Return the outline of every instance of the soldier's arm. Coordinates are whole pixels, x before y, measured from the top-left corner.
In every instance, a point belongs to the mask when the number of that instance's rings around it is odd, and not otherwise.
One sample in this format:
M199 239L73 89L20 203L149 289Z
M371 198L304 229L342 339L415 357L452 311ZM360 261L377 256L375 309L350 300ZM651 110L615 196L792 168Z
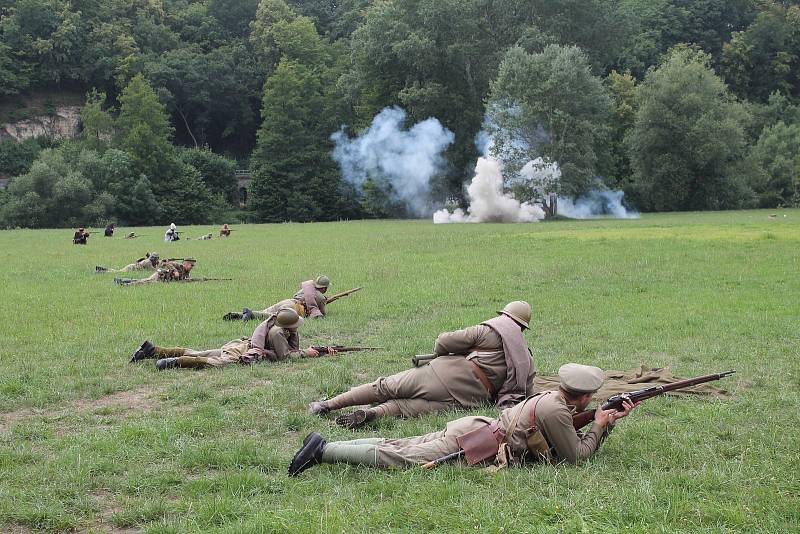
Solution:
M555 450L555 454L558 460L574 464L589 457L596 451L603 439L605 432L604 428L595 422L586 434L579 436L573 425L571 413L566 409L555 412L540 420L541 429Z
M456 354L464 354L471 348L478 345L484 334L483 329L488 329L488 327L478 325L464 329L440 334L437 338L434 347L434 353L440 355L451 353Z
M281 334L277 328L273 328L269 333L269 337L275 356L275 361L283 360L290 358L296 358L305 357L307 353L303 350L300 350L296 344L293 348L290 344L288 339Z
M317 291L315 297L316 303L318 308L323 315L326 315L326 306L327 300L325 296L321 292Z

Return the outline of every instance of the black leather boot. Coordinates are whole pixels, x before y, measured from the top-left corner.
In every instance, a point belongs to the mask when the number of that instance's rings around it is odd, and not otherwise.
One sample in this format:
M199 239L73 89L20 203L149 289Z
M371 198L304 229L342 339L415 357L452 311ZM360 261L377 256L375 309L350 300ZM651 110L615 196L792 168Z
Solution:
M145 340L140 346L133 354L130 360L131 363L145 359L152 359L155 355L155 347L149 340Z
M164 370L178 367L178 358L173 357L171 358L164 358L157 360L156 365L157 370Z
M289 476L296 476L303 471L321 463L323 452L327 443L324 437L317 433L312 431L304 440L303 445L299 451L295 454L288 469Z

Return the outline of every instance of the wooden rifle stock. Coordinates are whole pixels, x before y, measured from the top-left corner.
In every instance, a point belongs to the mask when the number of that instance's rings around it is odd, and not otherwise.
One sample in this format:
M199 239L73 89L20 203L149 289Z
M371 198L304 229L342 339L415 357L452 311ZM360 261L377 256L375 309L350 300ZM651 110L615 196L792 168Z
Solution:
M681 389L704 383L721 379L735 373L735 369L719 373L705 375L676 382L669 384L658 385L628 393L614 395L601 405L603 410L608 410L613 408L624 412L623 401L628 400L634 403L667 393L667 392ZM575 429L580 429L594 420L595 409L591 409L573 415L573 425Z
M326 299L326 303L330 303L343 297L345 297L362 289L362 287L357 287L352 289L335 294L331 296Z

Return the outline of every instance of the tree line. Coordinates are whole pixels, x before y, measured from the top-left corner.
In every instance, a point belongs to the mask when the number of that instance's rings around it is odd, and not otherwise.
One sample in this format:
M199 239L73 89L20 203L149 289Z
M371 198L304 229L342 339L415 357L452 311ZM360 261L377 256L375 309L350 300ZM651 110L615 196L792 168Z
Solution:
M475 140L480 131L492 134L492 152L504 161L512 188L522 201L541 193L534 184L512 179L525 162L538 157L559 163L562 175L557 192L574 197L603 187L624 189L628 200L641 210L722 209L797 205L800 201L800 2L769 0L159 0L7 0L0 4L0 94L7 101L41 88L86 91L82 138L53 146L52 141L0 142L0 172L15 177L0 198L0 225L50 226L114 219L135 225L174 219L205 223L231 211L235 197L234 166L247 164L253 176L247 202L248 218L259 221L302 221L403 215L406 210L379 176L359 190L345 181L331 158L331 134L344 126L355 135L384 107L397 105L406 110L411 124L434 116L456 136L445 155L448 166L432 183L434 201L464 203L463 190L479 154Z

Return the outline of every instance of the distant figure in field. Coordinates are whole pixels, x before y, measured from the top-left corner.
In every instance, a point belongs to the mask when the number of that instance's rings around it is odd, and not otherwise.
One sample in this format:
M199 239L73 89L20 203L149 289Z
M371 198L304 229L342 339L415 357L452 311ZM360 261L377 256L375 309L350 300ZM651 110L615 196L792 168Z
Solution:
M531 306L525 301L515 301L508 304L493 318L462 330L442 333L437 337L430 363L417 367L355 387L328 400L312 402L309 406L309 413L320 415L347 407L377 404L372 407L361 408L336 418L336 423L351 429L381 417L412 417L427 413L456 408L474 408L491 403L502 409L512 406L533 394L536 371L532 357L523 334L531 318Z
M479 416L469 416L448 422L443 430L422 436L393 439L371 438L348 441L327 442L320 434L313 432L306 437L301 448L295 455L289 467L288 474L294 476L319 463L344 463L374 467L410 467L431 462L462 450L469 466L488 461L500 468L525 462L564 463L573 464L592 456L606 439L618 420L627 416L639 403L623 402L624 411L597 409L591 430L580 433L574 428L572 414L587 409L594 392L602 386L604 379L603 371L596 367L570 363L559 368L560 387L558 391L549 391L527 397L519 403L502 411L497 419Z
M231 231L227 223L225 224L223 224L223 225L219 232L219 237L229 237L231 233Z
M126 239L134 239L142 236L139 235L136 235L135 232L130 232L123 238Z
M280 361L288 358L319 357L321 353L311 346L304 350L300 350L298 328L304 323L294 310L286 308L281 310L264 321L258 326L250 337L244 337L230 341L218 349L199 351L180 347L168 348L154 346L148 339L135 351L130 361L134 362L146 359L156 359L156 369L223 367L233 363L247 364L264 360L271 361Z
M166 260L161 261L155 273L148 277L143 279L115 278L114 283L120 285L140 285L158 282L163 282L184 281L188 279L191 271L196 263L196 260L192 258L188 258L181 260L174 260L170 261Z
M81 227L74 233L73 240L73 244L86 245L89 235L89 233L85 231L85 227Z
M212 233L208 233L203 235L196 239L201 240L211 240L213 236L213 234Z
M167 242L177 241L180 240L179 233L180 233L177 229L175 223L171 223L169 229L165 233L164 239L166 243Z
M261 311L255 311L245 307L242 313L230 312L223 316L223 320L238 320L265 319L284 308L293 308L300 317L325 317L327 300L325 294L330 286L330 279L324 275L320 275L314 280L308 280L301 283L300 289L292 298L282 300Z
M114 232L115 228L115 224L114 223L110 223L105 227L104 234L105 237L113 237Z
M120 269L107 268L100 266L95 266L95 272L99 273L108 272L130 272L142 270L155 270L158 266L160 257L156 251L151 253L146 253L145 257L141 258L130 264Z

